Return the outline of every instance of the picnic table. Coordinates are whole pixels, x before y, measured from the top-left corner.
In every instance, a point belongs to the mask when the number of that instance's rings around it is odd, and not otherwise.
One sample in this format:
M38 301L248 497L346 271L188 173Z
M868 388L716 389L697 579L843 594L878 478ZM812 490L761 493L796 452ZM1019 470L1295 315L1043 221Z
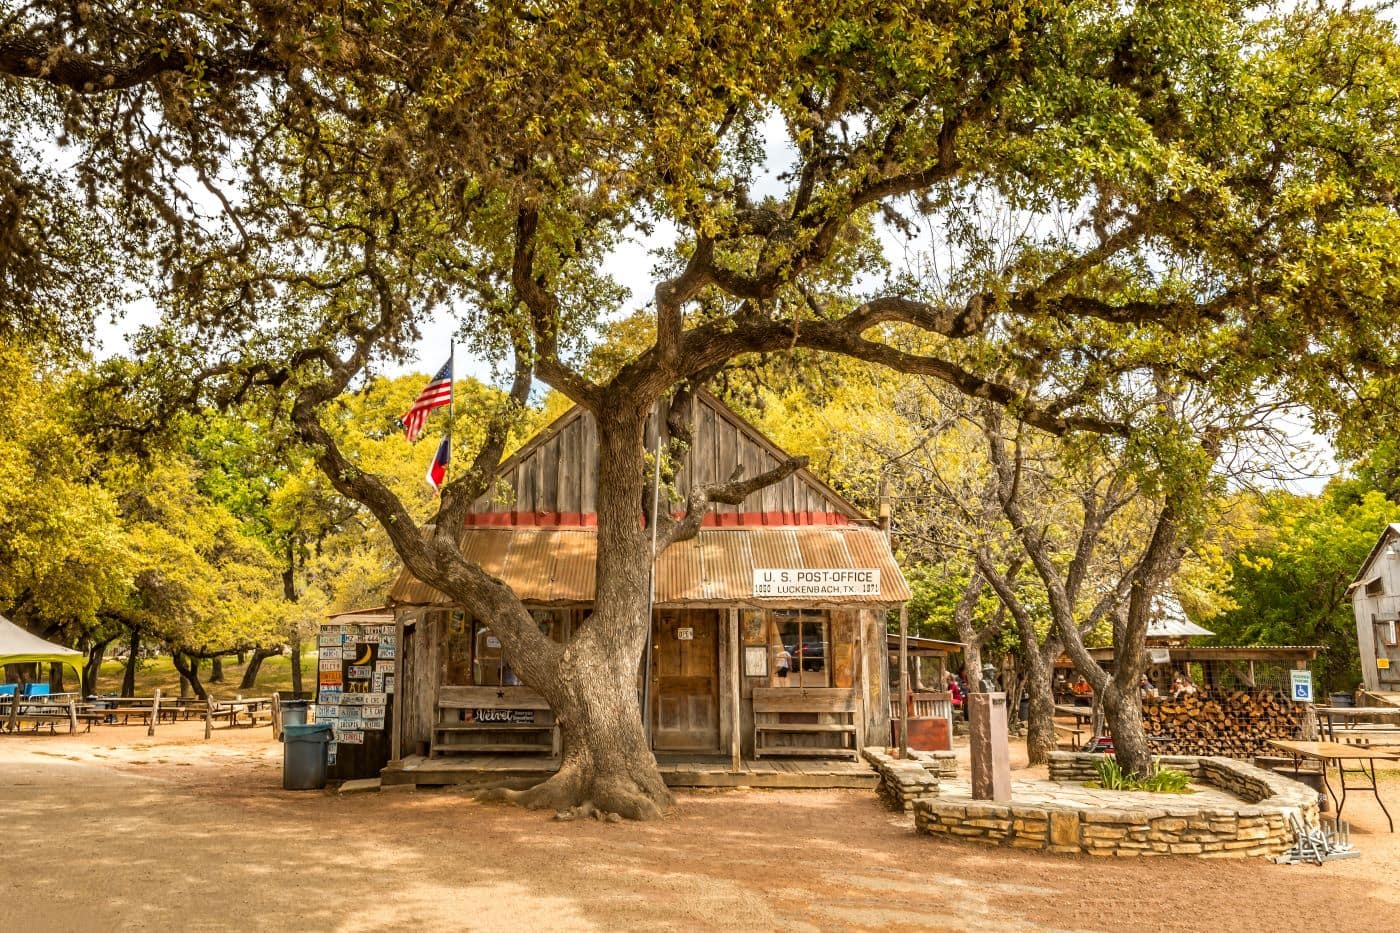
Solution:
M1092 721L1093 713L1093 708L1068 704L1056 704L1054 708L1057 716L1073 717L1076 721L1076 725L1087 725Z
M36 734L43 725L48 725L51 734L56 733L56 726L61 723L68 724L70 734L77 731L78 723L82 721L90 732L92 720L78 712L74 694L54 694L17 698L12 695L0 696L0 731L20 732L22 725L32 725Z
M236 698L232 700L211 702L209 713L211 719L227 719L230 727L239 725L240 717L246 716L250 727L256 726L262 720L271 721L271 710L272 700L269 696L257 698Z
M1340 818L1348 790L1369 790L1376 799L1387 819L1390 831L1394 831L1393 821L1379 793L1376 778L1376 761L1400 761L1400 751L1372 746L1362 746L1325 741L1269 740L1269 744L1294 760L1295 772L1303 760L1315 760L1321 764L1323 784L1333 802L1336 816ZM1327 777L1328 767L1335 764L1337 768L1339 797ZM1347 784L1348 774L1366 777L1368 784ZM1357 765L1354 770L1347 767L1348 761Z
M1320 730L1329 740L1341 740L1350 744L1363 744L1400 745L1400 707L1339 707L1315 706L1314 711L1318 715Z
M140 721L148 724L154 714L159 721L175 722L180 712L172 698L161 697L158 708L154 697L94 697L82 706L83 711L94 715L107 724L117 724L117 718L121 716L122 724L129 724L132 717L136 717Z

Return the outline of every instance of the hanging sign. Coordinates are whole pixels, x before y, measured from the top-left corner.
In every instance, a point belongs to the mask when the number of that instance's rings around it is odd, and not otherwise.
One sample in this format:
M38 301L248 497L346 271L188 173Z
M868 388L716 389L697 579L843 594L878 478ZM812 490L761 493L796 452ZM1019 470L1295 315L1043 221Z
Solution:
M1294 702L1311 703L1313 699L1313 691L1312 676L1310 670L1292 670L1288 672L1290 676L1291 697Z
M880 569L811 569L789 568L756 568L753 572L753 596L770 598L783 597L809 597L880 596Z

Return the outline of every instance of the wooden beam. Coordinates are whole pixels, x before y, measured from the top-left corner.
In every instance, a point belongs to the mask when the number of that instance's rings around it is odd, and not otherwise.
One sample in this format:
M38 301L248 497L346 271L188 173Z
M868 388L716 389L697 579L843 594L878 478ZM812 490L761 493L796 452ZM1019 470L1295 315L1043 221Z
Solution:
M405 651L405 627L402 613L395 612L395 656L393 669L394 683L394 692L391 699L393 710L391 722L391 762L399 762L402 757L403 704L399 702L403 686L403 659ZM319 700L319 672L318 674L316 699Z
M742 719L740 707L741 697L740 684L742 647L740 643L739 626L739 610L730 608L727 613L728 617L728 646L729 650L731 734L730 739L731 768L735 773L741 770L741 727Z
M899 615L900 637L899 672L900 755L900 759L909 759L908 734L909 681L908 674L908 616L907 605L901 605Z
M148 726L148 737L154 737L156 725L159 716L160 708L161 692L160 688L156 688L153 695L153 699Z

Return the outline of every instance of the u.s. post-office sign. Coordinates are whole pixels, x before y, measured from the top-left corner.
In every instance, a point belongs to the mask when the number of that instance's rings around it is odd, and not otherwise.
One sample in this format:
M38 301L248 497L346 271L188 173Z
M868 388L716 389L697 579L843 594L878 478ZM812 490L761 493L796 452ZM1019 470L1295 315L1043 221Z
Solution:
M810 598L815 597L824 598L850 596L880 596L880 570L875 568L840 569L757 568L753 572L753 596L771 598L782 597Z

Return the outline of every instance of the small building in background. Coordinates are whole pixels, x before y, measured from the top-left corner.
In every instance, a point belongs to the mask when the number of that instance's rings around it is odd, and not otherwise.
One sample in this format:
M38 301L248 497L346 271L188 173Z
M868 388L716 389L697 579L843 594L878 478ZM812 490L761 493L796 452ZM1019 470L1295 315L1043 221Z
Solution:
M1384 530L1356 574L1349 588L1354 612L1363 688L1380 702L1400 705L1400 612L1400 524L1390 523Z
M389 760L397 646L394 616L384 607L336 613L319 627L317 689L314 716L317 722L330 723L334 729L328 749L328 776L335 781L376 777Z

